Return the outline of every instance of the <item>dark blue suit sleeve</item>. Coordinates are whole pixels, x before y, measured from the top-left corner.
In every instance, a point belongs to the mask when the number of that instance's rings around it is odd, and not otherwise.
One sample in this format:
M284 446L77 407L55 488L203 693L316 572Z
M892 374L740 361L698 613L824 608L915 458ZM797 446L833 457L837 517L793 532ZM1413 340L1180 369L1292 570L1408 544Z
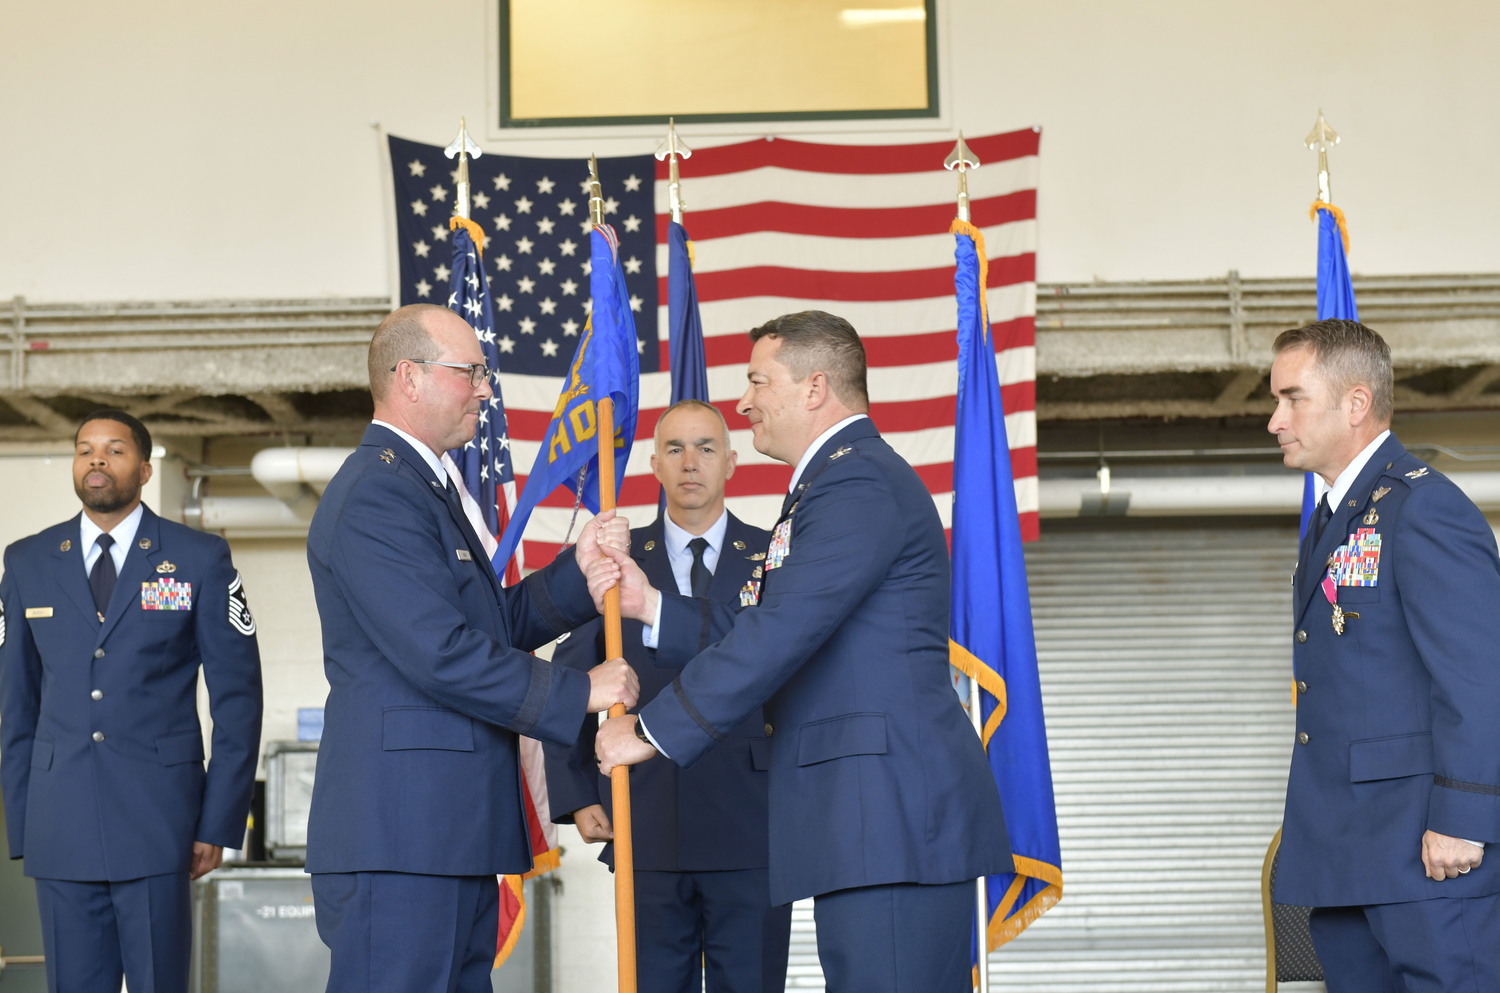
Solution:
M566 629L549 627L548 608L558 606L575 617L582 610L577 598L587 599L587 588L572 561L553 563L541 576L505 591L506 615L520 618L516 648L468 622L455 576L439 553L446 545L430 511L431 495L397 474L370 475L351 491L329 551L329 568L354 618L383 656L418 690L457 712L543 740L565 744L574 740L587 705L590 684L584 674L540 660L520 649L535 647ZM533 603L532 590L545 583L546 603Z
M598 770L595 759L595 742L598 722L593 715L585 714L576 741L570 746L544 744L545 769L550 809L554 823L573 823L573 813L584 807L601 803ZM554 650L553 664L586 673L602 662L604 649L602 623L597 619L576 630Z
M1394 564L1407 628L1431 680L1432 745L1436 778L1428 809L1428 829L1442 834L1485 842L1500 842L1500 716L1500 667L1495 654L1500 641L1500 580L1494 535L1480 512L1455 486L1436 482L1414 487L1406 501Z
M33 743L40 708L41 660L31 635L20 598L11 555L6 551L3 576L0 580L0 624L4 626L4 635L0 639L0 782L3 786L9 856L16 860L24 855L24 831Z
M213 731L202 806L194 840L235 849L242 844L253 787L260 742L263 701L258 643L252 622L237 613L240 627L231 622L231 587L243 594L227 545L220 539L195 615L195 635L208 694Z
M663 665L682 667L698 654L721 639L733 628L739 610L711 600L695 598L665 591L658 591L661 598L661 620L657 634L657 661Z
M887 576L901 545L882 536L902 533L897 500L873 460L852 457L824 470L818 486L805 493L793 515L789 554L779 568L768 571L761 603L740 613L726 636L687 665L679 678L641 711L642 720L666 753L679 765L689 766L786 682ZM675 619L682 604L671 599L663 604L663 629L668 628L668 605ZM720 627L727 616L719 607L709 617L709 628ZM674 644L681 645L681 631L673 633Z

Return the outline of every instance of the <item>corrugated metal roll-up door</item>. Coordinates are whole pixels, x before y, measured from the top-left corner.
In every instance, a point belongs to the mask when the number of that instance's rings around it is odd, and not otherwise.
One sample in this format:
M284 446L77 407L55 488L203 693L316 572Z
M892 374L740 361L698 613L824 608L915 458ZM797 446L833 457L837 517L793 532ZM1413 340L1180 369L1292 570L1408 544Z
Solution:
M1064 993L1250 993L1264 988L1265 963L1259 884L1263 853L1279 824L1294 723L1291 697L1290 580L1296 557L1296 533L1288 527L1054 532L1028 548L1027 556L1061 838L1065 887L1062 902L989 959L992 989ZM795 907L789 989L822 988L809 901Z

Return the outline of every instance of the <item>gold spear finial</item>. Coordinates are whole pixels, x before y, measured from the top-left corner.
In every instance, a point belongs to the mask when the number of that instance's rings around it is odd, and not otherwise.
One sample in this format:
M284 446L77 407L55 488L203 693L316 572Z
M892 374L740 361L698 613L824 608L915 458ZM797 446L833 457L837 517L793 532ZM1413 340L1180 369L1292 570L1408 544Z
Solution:
M604 220L604 203L598 173L596 157L591 153L589 161L589 207L591 224L595 226L601 225Z
M678 158L686 159L691 157L693 151L676 135L674 118L669 117L669 129L667 137L654 154L658 161L665 160L669 161L669 207L671 219L681 225L684 204L681 198L678 162Z
M944 160L944 168L950 171L958 171L959 185L957 197L957 213L960 220L968 222L970 218L969 201L966 174L968 170L978 168L981 164L967 146L960 131L955 147Z
M1306 147L1318 152L1318 195L1321 202L1332 204L1329 170L1327 156L1328 149L1339 142L1340 137L1327 123L1320 107L1315 125L1305 140Z
M465 118L461 117L459 132L451 144L444 149L445 156L451 158L458 157L458 174L455 213L466 220L470 218L470 205L468 163L470 157L477 158L482 155L482 151L470 137L466 129Z

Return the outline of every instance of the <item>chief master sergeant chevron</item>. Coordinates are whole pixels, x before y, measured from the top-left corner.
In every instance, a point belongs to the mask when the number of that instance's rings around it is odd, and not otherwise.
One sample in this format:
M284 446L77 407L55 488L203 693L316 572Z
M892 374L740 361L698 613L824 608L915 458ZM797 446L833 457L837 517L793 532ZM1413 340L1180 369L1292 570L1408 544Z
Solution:
M974 878L1013 869L1000 799L980 745L948 682L950 569L946 540L931 496L913 469L882 440L870 418L864 346L847 320L810 310L783 316L753 330L748 388L737 408L750 419L756 450L797 467L766 554L758 604L740 611L709 601L656 593L626 556L607 551L622 567L622 611L648 624L661 662L692 658L672 685L634 715L610 719L596 733L601 770L647 760L659 749L674 763L691 765L763 701L770 747L768 784L770 900L776 906L813 895L819 954L830 993L953 993L969 989Z
M1389 346L1376 333L1353 320L1325 320L1280 334L1270 380L1276 408L1267 428L1278 437L1286 466L1316 473L1320 507L1300 549L1294 588L1292 644L1297 696L1296 727L1274 899L1314 908L1310 928L1330 993L1492 993L1500 989L1500 877L1484 846L1500 841L1500 567L1494 534L1479 510L1451 481L1407 452L1391 432L1393 377Z
M141 488L152 476L150 434L136 418L119 410L100 410L86 417L75 435L74 482L84 513L7 548L0 590L0 778L3 782L9 851L36 880L49 988L56 993L118 993L122 976L139 993L186 993L191 949L189 881L219 866L223 848L242 846L259 745L262 694L255 625L224 539L160 519L141 502ZM211 760L204 769L204 746L196 700L201 665L213 724Z

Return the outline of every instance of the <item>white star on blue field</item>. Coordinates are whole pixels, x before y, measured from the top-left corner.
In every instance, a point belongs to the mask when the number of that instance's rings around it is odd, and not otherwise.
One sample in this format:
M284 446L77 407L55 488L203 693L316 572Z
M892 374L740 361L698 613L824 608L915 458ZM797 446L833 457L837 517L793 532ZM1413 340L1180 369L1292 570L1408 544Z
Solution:
M469 162L472 217L487 234L484 262L494 306L496 344L506 373L564 376L589 309L590 256L586 158L549 159L486 154ZM445 303L452 271L452 246L448 226L457 186L457 163L444 157L441 147L391 137L402 303ZM655 161L650 154L598 160L606 221L615 228L637 331L641 372L659 369L657 338L658 280L656 262L654 193Z

